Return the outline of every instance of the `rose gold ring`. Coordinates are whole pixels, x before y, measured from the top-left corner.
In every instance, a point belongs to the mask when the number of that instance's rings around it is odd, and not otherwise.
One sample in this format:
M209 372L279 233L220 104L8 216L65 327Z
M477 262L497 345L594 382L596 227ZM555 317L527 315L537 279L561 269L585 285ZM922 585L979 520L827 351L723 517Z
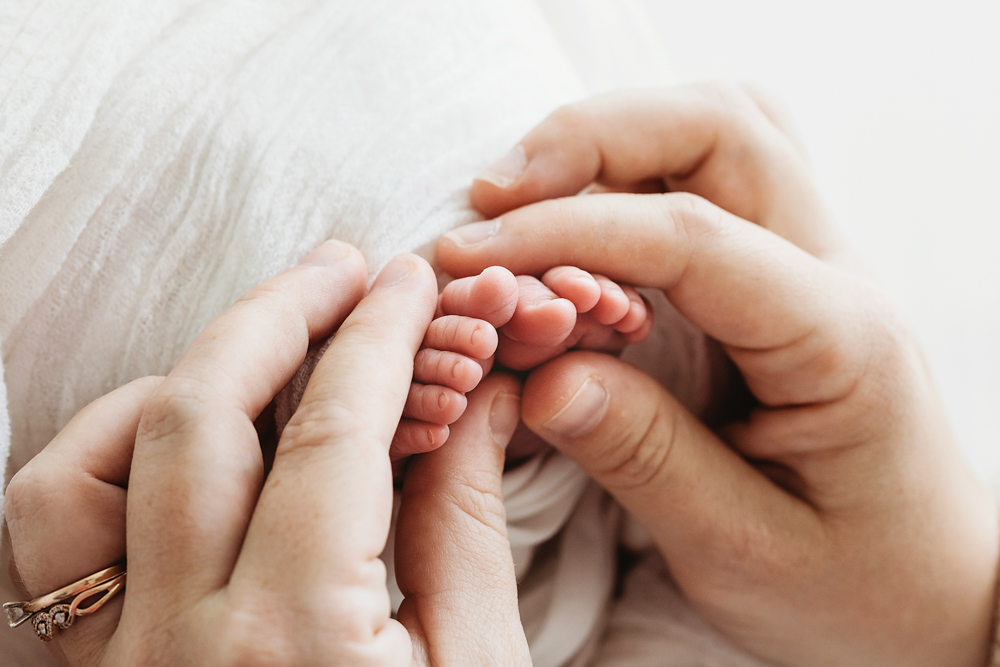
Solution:
M10 627L14 628L30 620L37 635L44 643L53 640L55 629L65 630L71 626L75 617L94 613L125 586L126 568L123 563L105 569L66 586L46 595L27 602L8 602L3 605ZM94 602L83 604L98 594L104 594Z

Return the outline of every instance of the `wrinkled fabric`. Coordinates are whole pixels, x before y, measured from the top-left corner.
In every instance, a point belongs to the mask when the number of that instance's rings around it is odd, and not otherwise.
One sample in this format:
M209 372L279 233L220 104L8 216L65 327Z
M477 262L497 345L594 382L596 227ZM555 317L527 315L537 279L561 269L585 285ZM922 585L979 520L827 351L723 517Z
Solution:
M396 252L413 251L432 261L433 242L444 230L479 219L467 204L470 179L555 108L586 93L539 6L529 0L348 1L10 0L0 5L0 399L0 460L7 461L5 483L88 402L140 376L166 373L201 329L246 290L293 264L324 239L334 237L356 245L365 254L372 277ZM600 648L605 626L613 637L628 636L647 599L614 600L621 509L566 458L549 450L505 475L503 487L524 623L534 662L539 667L589 663L595 650L611 665L618 643ZM692 406L703 402L708 388L684 372L685 364L643 364L666 353L693 362L706 353L702 339L655 293L658 325L649 343L626 354ZM607 40L629 31L609 0L570 3L552 0L544 4L578 65L586 60L588 40L631 58L631 71L654 61L633 40L610 49ZM15 665L45 664L37 639L24 630L0 633L0 650ZM656 631L641 634L662 665L696 663L670 661L674 644L659 645ZM680 596L662 595L670 609L688 609ZM609 67L587 80L605 86ZM15 599L3 567L5 599ZM653 578L665 586L669 580L656 570ZM702 643L725 646L712 635Z

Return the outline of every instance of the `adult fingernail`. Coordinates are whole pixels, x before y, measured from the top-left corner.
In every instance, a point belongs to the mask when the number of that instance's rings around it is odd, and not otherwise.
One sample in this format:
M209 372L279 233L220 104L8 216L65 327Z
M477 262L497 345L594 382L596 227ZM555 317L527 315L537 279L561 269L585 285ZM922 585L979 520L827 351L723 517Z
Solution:
M609 402L609 394L602 384L595 378L589 377L581 386L564 407L543 425L543 429L547 430L566 438L577 438L588 434L598 425L606 413Z
M501 188L506 188L513 184L523 173L527 163L526 153L523 146L517 145L501 159L489 167L477 176L475 180L481 180L489 182Z
M299 265L330 266L348 257L352 251L352 246L346 243L336 240L331 239L323 243L308 254L300 261Z
M494 220L472 223L456 228L444 235L461 247L466 247L480 243L494 236L499 230L502 219L498 218Z
M372 289L391 286L400 282L408 276L412 271L414 266L411 260L401 255L394 258L381 270L373 284Z
M520 396L508 393L499 393L493 400L489 417L489 424L491 433L495 441L502 446L506 447L519 423L520 419Z

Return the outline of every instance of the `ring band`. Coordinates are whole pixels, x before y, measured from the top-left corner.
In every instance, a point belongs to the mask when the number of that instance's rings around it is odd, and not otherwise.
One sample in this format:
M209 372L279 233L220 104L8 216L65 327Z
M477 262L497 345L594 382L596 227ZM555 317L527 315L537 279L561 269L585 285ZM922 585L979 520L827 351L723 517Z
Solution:
M68 585L53 592L26 602L8 602L3 605L10 628L14 628L30 620L37 635L44 643L54 638L55 629L65 630L71 626L75 617L94 613L125 586L126 566L122 563L105 569ZM97 601L84 606L85 602L102 592L103 594Z

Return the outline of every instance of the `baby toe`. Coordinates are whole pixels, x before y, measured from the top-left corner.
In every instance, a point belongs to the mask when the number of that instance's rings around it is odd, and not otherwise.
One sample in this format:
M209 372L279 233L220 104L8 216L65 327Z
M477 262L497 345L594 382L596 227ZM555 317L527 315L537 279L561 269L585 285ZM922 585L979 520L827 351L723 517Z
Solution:
M403 411L403 417L438 424L450 424L457 420L465 410L467 403L466 397L462 394L447 387L436 385L425 385L417 383L412 383Z
M484 374L484 367L480 362L461 354L445 350L423 348L415 355L413 377L416 382L428 385L441 385L462 393L470 391L478 385Z
M630 302L628 311L625 316L614 325L615 330L624 333L631 333L637 330L644 325L645 321L652 318L651 312L644 299L633 287L626 286L622 288Z
M466 316L446 315L433 320L430 324L424 338L424 347L457 353L475 359L487 359L495 352L497 343L497 333L493 326L486 321Z
M485 320L495 327L501 326L509 321L516 308L518 293L517 281L511 272L504 268L496 266L487 268L478 276L459 279L448 284L442 292L439 304L442 313L448 315L460 315Z
M597 304L601 296L601 289L599 283L590 273L576 267L568 266L561 266L549 270L542 277L541 282L559 297L567 299L573 303L578 313L588 312Z
M529 276L518 276L518 283L520 291L516 310L509 323L502 328L504 335L518 341L544 347L551 347L560 343L571 333L576 320L576 306L570 301L558 296L536 278Z
M410 419L401 419L398 425L389 449L390 460L394 462L406 457L431 451L441 446L447 439L450 431L449 426Z
M614 325L629 313L630 301L621 286L604 276L594 275L601 288L601 298L590 313L600 324Z

